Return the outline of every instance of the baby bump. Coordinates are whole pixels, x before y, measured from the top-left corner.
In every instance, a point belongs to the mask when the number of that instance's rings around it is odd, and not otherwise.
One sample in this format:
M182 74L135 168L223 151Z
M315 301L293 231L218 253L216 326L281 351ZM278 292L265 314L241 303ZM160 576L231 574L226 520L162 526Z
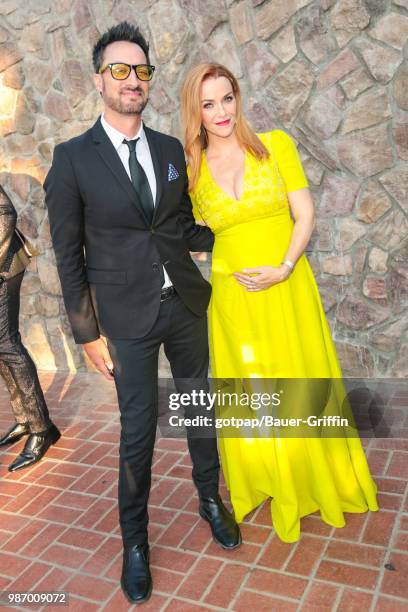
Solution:
M220 233L216 234L212 260L212 271L213 277L229 275L244 268L265 265L271 265L276 266L280 265L289 245L293 227L293 222L289 215L279 215L275 217L270 217L236 225Z

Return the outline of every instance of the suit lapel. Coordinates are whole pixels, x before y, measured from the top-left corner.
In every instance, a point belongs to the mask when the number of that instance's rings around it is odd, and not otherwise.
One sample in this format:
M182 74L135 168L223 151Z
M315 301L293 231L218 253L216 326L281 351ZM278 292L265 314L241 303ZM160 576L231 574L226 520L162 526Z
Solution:
M120 185L127 195L135 205L142 216L146 224L149 225L148 221L145 215L138 196L117 152L102 126L99 118L92 129L92 136L97 152L108 167Z
M154 131L145 126L144 128L149 147L150 152L152 159L156 180L156 197L153 220L156 218L159 205L162 197L163 189L163 182L164 180L162 168L162 153L160 143Z

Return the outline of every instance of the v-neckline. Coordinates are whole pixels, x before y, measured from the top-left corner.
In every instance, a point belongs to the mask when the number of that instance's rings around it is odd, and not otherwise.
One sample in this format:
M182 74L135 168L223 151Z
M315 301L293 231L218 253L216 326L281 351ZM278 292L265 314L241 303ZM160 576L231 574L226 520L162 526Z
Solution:
M203 150L204 161L207 169L208 174L211 180L218 190L227 198L231 200L236 203L242 202L244 198L246 189L246 185L247 163L247 151L244 152L244 169L242 189L242 193L240 198L238 199L228 194L218 183L215 179L209 166L205 150Z

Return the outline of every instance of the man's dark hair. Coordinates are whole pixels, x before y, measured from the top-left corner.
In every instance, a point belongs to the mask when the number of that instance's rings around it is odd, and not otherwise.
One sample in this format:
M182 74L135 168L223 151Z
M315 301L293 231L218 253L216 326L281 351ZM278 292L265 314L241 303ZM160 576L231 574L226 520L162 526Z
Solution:
M117 25L112 27L106 32L101 37L96 43L93 49L93 54L92 56L95 73L98 73L102 65L103 56L105 48L110 44L114 42L123 41L131 42L139 45L145 54L147 59L147 63L149 63L149 45L137 26L132 25L125 20Z

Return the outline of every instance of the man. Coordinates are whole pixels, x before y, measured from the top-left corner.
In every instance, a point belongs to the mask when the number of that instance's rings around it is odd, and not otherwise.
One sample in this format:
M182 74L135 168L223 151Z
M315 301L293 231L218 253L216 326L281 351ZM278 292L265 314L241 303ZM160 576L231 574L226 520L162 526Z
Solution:
M143 602L150 596L152 586L149 568L149 550L147 540L147 505L151 480L151 463L157 423L158 348L163 344L175 379L193 379L205 387L208 368L206 311L211 289L191 259L189 252L211 250L214 239L209 229L195 224L192 214L183 149L179 141L145 127L140 118L148 100L149 83L155 69L149 63L148 45L138 29L124 21L103 35L93 49L95 84L104 102L104 114L89 131L55 148L53 163L44 185L52 235L66 308L76 342L82 344L88 356L107 379L116 381L121 419L119 486L119 509L124 549L122 587L130 602ZM215 438L194 438L189 432L188 442L193 465L193 478L199 494L199 512L210 524L215 541L231 550L241 543L239 528L218 495L219 463ZM107 337L107 346L101 336Z
M22 451L7 469L12 472L30 467L41 460L51 446L57 442L61 435L57 427L52 423L38 377L35 365L21 340L19 327L20 290L25 270L32 254L24 237L16 227L17 213L5 190L0 185L0 374L3 378L9 391L12 410L16 422L0 439L0 447L7 446L16 442L25 436L28 436Z

